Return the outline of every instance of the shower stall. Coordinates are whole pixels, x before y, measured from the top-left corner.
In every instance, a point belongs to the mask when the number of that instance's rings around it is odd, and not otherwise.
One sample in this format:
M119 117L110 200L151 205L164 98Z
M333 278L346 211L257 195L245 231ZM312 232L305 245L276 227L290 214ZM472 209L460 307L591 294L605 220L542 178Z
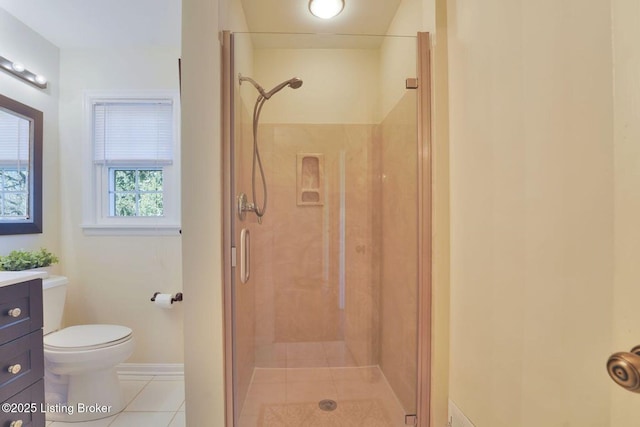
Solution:
M419 33L417 37L310 34L225 33L224 68L225 271L227 391L228 426L298 426L311 425L378 426L429 425L430 288L430 234L429 67L428 34Z

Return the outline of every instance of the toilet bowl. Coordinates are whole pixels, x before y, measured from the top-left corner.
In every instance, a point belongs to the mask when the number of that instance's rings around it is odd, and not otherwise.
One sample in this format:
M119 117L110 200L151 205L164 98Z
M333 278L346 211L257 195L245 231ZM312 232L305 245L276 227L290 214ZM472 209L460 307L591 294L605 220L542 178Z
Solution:
M115 415L123 410L125 404L116 370L116 366L126 360L134 351L134 341L131 329L126 326L97 324L71 326L63 329L51 328L47 321L55 321L60 305L53 302L60 297L58 288L66 288L67 278L55 277L43 280L44 324L45 400L48 420L74 422L95 420ZM48 304L51 309L47 310Z

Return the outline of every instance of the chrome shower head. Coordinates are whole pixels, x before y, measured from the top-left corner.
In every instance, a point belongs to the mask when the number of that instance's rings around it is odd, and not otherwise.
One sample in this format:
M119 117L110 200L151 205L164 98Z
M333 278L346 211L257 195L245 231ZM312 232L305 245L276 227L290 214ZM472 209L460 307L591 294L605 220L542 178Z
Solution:
M302 86L303 82L302 80L296 77L293 77L290 81L289 86L294 89L300 88Z
M262 95L267 99L268 99L276 93L283 89L283 88L288 86L294 89L300 88L302 86L303 82L302 80L296 77L293 78L288 80L278 85L265 94Z

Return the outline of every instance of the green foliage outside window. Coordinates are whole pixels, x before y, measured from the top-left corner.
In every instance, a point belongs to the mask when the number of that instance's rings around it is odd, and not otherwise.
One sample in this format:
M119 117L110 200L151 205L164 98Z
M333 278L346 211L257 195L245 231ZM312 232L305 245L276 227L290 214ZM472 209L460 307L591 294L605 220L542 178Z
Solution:
M113 215L118 216L161 216L164 214L163 205L163 174L162 170L149 169L115 169L113 172L113 184L112 197Z

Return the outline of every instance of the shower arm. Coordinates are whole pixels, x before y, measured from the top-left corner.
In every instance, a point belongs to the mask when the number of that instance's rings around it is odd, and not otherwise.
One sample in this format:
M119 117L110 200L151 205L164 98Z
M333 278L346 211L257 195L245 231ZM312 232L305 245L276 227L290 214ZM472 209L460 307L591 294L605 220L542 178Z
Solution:
M263 87L254 80L252 78L243 76L240 74L238 74L239 80L240 85L241 85L243 81L247 81L253 85L258 91L263 98L268 99L269 99L272 94L268 96L266 92Z

